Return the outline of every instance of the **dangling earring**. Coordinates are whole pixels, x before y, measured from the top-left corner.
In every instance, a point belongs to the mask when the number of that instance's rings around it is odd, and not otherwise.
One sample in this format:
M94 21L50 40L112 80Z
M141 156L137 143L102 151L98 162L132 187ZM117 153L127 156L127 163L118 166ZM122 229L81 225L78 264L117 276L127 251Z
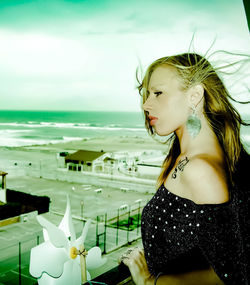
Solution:
M196 113L196 108L194 107L192 107L192 114L188 116L186 123L187 130L189 134L192 138L195 138L199 133L201 129L201 122Z

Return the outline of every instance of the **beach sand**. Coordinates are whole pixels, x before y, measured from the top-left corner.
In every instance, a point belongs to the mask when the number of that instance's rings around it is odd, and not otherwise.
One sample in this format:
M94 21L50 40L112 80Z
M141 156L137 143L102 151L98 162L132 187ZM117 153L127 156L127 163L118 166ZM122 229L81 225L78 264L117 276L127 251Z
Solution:
M125 151L131 152L135 151L154 150L159 150L163 151L167 153L168 147L167 145L156 141L150 137L146 138L135 136L125 136L119 137L113 136L104 137L94 138L64 142L53 144L38 145L15 147L0 147L0 170L5 171L5 167L16 162L26 164L30 162L35 164L41 160L45 161L51 159L55 159L57 153L65 151L72 152L79 150L86 150L110 152Z
M150 137L146 138L135 136L122 136L118 137L114 136L104 137L92 138L75 141L65 142L54 144L50 144L39 146L35 146L25 147L25 149L35 149L55 151L71 150L85 149L86 150L100 151L101 149L107 152L126 150L131 151L135 150L138 151L142 151L145 149L166 150L167 146L156 141Z

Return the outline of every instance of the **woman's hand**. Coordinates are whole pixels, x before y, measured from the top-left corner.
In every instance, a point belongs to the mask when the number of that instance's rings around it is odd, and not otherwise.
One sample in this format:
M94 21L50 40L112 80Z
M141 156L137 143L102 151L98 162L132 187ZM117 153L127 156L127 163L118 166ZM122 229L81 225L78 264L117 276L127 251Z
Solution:
M136 285L149 285L154 284L154 278L150 273L148 269L148 268L144 254L144 250L136 247L137 248L130 249L128 250L122 255L121 260L129 269L131 273L132 278Z

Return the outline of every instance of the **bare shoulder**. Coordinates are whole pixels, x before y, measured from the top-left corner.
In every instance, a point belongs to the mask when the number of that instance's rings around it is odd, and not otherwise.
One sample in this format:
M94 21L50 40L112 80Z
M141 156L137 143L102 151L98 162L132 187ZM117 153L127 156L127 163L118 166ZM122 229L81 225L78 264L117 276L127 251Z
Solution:
M198 204L218 204L226 202L229 200L229 193L228 189L227 180L223 168L214 160L210 158L206 157L201 157L197 156L197 157L192 158L186 166L182 174L181 179L181 183L190 194L194 202Z

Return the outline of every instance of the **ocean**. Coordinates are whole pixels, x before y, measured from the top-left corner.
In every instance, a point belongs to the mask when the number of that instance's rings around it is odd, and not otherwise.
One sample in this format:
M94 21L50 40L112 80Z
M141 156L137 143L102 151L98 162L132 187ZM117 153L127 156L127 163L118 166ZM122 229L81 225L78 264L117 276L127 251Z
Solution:
M130 112L98 112L56 111L14 111L0 110L0 146L15 146L38 145L50 143L54 143L65 142L75 140L80 140L87 138L109 136L146 136L147 134L144 127L144 122L142 113Z
M85 111L81 112L75 111L18 111L0 110L0 146L16 146L39 145L43 144L65 142L75 140L80 140L87 138L113 136L135 136L144 137L148 136L144 126L143 114L139 112L103 112ZM243 126L241 132L241 137L250 152L250 127ZM250 120L250 115L243 117L249 124Z

